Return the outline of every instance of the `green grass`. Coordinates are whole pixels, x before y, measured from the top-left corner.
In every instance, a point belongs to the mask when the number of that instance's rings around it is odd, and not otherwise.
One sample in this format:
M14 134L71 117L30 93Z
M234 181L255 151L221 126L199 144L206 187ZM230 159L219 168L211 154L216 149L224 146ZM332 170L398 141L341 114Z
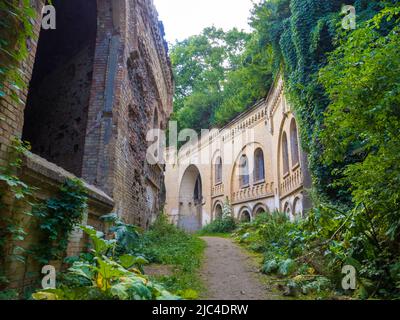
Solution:
M172 266L174 271L172 275L168 276L160 276L156 278L163 283L169 291L179 294L188 299L196 299L199 293L204 291L204 287L198 275L198 270L201 266L205 247L205 242L194 235L189 234L168 223L165 217L160 217L150 230L144 234L140 251L153 263Z
M200 231L196 233L197 236L202 237L211 237L228 238L232 238L231 235L231 233L224 233L214 232L216 233L210 232Z
M233 218L229 216L223 218L217 219L205 226L197 233L197 235L204 236L217 236L222 235L222 237L226 237L231 233L237 228L237 224L234 218Z

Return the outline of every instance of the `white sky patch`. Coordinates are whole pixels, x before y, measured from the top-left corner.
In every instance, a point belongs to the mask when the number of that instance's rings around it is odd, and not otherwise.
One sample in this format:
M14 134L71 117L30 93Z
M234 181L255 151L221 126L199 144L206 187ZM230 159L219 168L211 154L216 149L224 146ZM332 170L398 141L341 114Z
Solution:
M250 27L248 24L248 19L250 16L250 11L253 6L252 0L153 0L159 14L159 18L164 23L166 38L169 43L173 43L177 40L181 41L190 36L198 34L205 28L213 25L218 28L222 28L226 31L235 27L241 30L250 31Z

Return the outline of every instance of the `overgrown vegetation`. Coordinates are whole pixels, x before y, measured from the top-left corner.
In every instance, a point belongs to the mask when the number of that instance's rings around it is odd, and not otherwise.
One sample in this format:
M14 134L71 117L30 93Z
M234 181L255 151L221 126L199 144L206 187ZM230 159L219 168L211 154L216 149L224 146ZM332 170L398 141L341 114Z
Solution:
M30 149L29 144L24 143L15 138L10 149L7 167L0 167L0 209L2 212L0 219L0 299L8 299L17 297L17 292L14 290L4 290L8 283L8 280L4 272L5 265L13 261L21 263L25 263L25 249L17 244L24 240L27 234L24 227L23 222L25 218L31 216L30 210L33 200L33 193L34 189L22 181L18 176L18 171L21 167L23 154Z
M90 237L93 247L90 253L83 254L77 259L63 276L63 279L56 289L48 289L37 292L33 294L33 298L37 300L156 300L175 300L180 298L171 294L160 285L151 281L147 277L143 275L139 268L147 262L144 258L128 254L120 255L116 255L116 247L118 240L106 240L104 234L90 227L81 226L82 230Z
M382 248L383 252L378 254L372 241L373 233L373 226L364 219L367 224L364 229L360 228L360 217L355 210L348 214L340 213L330 208L322 207L312 211L307 219L295 222L291 222L285 214L276 213L259 215L253 222L241 225L235 234L235 239L255 252L263 254L265 260L261 270L267 274L275 274L286 280L286 295L310 294L326 298L343 295L358 299L375 298L392 298L399 297L399 259L387 260L387 250ZM341 286L343 277L342 270L343 265L353 265L357 271L357 289L353 291L344 291Z
M222 125L244 110L266 94L272 81L271 64L271 50L267 47L259 45L260 35L256 32L249 34L235 29L225 32L221 29L212 27L204 29L201 35L193 36L181 42L176 43L171 50L171 59L174 69L176 84L176 90L174 100L174 113L173 118L177 120L179 129L189 128L198 131L217 125Z
M318 247L317 239L306 231L304 222L291 222L285 214L277 212L271 214L259 214L253 222L242 224L234 234L236 240L251 250L258 253L263 254L264 262L261 268L262 272L271 275L277 275L278 279L279 287L285 289L283 295L299 297L299 295L312 295L312 297L329 297L333 296L337 279L333 277L333 272L328 268L329 262L325 256L323 247ZM316 246L319 250L313 250Z
M203 288L202 284L197 274L197 270L201 265L205 245L202 240L179 229L175 226L169 223L164 215L161 215L148 232L143 235L138 251L142 253L151 263L167 265L173 267L173 274L157 278L171 291L178 294L187 299L196 299Z
M28 56L27 39L33 35L32 25L30 20L35 18L36 12L32 6L30 0L4 0L0 2L0 99L7 94L16 102L20 102L18 94L26 85L23 79L23 72L21 69L21 62Z
M59 193L56 197L50 198L44 203L34 205L32 213L37 220L40 232L40 241L31 251L36 260L45 265L54 260L61 260L65 257L70 235L74 228L81 223L87 208L87 197L86 190L81 181L77 179L70 179L60 186Z
M201 229L197 234L201 236L210 235L214 235L225 236L233 232L237 227L237 222L233 216L232 211L232 207L227 197L222 207L221 216L217 216L213 221Z
M207 235L229 234L235 230L237 226L235 219L230 216L226 217L217 218L209 224L207 225L198 232L198 234L202 236Z
M202 286L195 272L200 265L204 246L201 240L182 231L168 223L164 215L159 218L149 232L141 233L137 226L125 224L114 213L103 217L104 222L110 225L108 236L89 227L80 227L91 239L93 248L90 252L83 251L79 257L70 257L65 260L65 264L70 265L68 271L59 273L57 278L58 288L39 291L32 296L36 299L57 300L118 299L122 300L163 299L196 299ZM43 265L56 260L61 261L65 258L70 234L81 222L87 210L87 196L85 188L80 180L68 180L60 187L58 195L43 202L33 201L33 188L24 183L17 174L22 164L22 156L30 147L17 139L13 145L8 168L1 168L0 180L1 184L1 209L9 208L9 214L1 216L1 229L0 238L2 265L10 259L25 263L27 254ZM25 239L26 234L22 221L25 215L35 219L40 235L39 242L27 250L16 245ZM169 265L173 268L173 273L159 279L163 284L159 284L157 280L153 281L143 274L143 265L150 263ZM17 299L19 294L14 290L1 290L0 295L0 299ZM1 278L1 289L6 288L7 280L2 271ZM13 254L5 256L4 251L12 247ZM166 288L176 293L171 294Z
M40 203L34 196L35 189L22 181L19 175L23 160L23 155L30 150L30 144L15 139L10 149L8 167L0 167L0 209L4 210L0 218L1 229L0 234L1 266L0 272L1 276L0 293L0 299L7 299L18 298L17 290L3 290L7 287L8 281L4 271L5 266L14 261L25 264L28 257L32 257L43 265L47 264L52 260L62 260L66 253L70 232L81 222L87 206L87 200L85 188L79 180L67 180L60 188L58 197L48 199L45 203ZM22 244L28 234L25 225L35 217L40 233L39 243L32 248L23 247ZM6 250L12 254L5 254Z

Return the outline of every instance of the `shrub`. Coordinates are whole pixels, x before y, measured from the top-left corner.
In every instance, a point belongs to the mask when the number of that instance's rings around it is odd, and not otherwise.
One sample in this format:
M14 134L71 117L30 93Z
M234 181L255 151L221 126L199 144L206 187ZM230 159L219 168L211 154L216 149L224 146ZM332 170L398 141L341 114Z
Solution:
M189 234L169 223L165 216L161 215L149 230L141 236L138 252L144 255L150 262L172 266L174 271L172 275L159 278L159 281L165 285L167 289L187 299L192 299L197 296L197 292L203 290L202 284L198 276L196 270L200 267L205 246L205 242L193 235Z
M145 259L141 257L130 255L114 256L117 240L104 240L104 234L95 230L91 227L82 227L82 229L92 240L93 248L91 252L93 256L88 259L83 255L76 261L72 265L64 276L64 282L61 282L56 289L47 289L36 292L31 296L36 300L155 300L175 300L180 298L173 295L169 292L161 285L149 280L146 276L141 273L137 267L145 263Z
M138 250L146 256L151 262L165 264L178 265L188 270L192 270L200 265L200 260L199 253L201 253L204 246L202 241L169 223L166 217L162 215L158 218L149 231L144 234L140 242L140 247Z
M212 222L203 228L200 232L200 234L209 234L226 233L230 233L234 231L237 227L237 225L235 219L230 216L226 217L225 217L217 219Z

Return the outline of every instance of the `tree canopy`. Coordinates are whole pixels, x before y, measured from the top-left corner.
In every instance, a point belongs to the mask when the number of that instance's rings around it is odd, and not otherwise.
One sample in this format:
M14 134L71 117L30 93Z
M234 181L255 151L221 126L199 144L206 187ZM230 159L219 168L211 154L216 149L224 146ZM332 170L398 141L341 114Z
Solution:
M259 43L260 39L258 32L250 34L235 29L225 32L221 29L211 27L203 30L201 34L189 38L174 45L171 51L171 59L174 70L176 85L176 91L174 99L174 117L178 122L180 128L190 128L199 131L210 127L223 125L266 94L272 81L272 70L271 66L272 52L269 47L262 48Z

